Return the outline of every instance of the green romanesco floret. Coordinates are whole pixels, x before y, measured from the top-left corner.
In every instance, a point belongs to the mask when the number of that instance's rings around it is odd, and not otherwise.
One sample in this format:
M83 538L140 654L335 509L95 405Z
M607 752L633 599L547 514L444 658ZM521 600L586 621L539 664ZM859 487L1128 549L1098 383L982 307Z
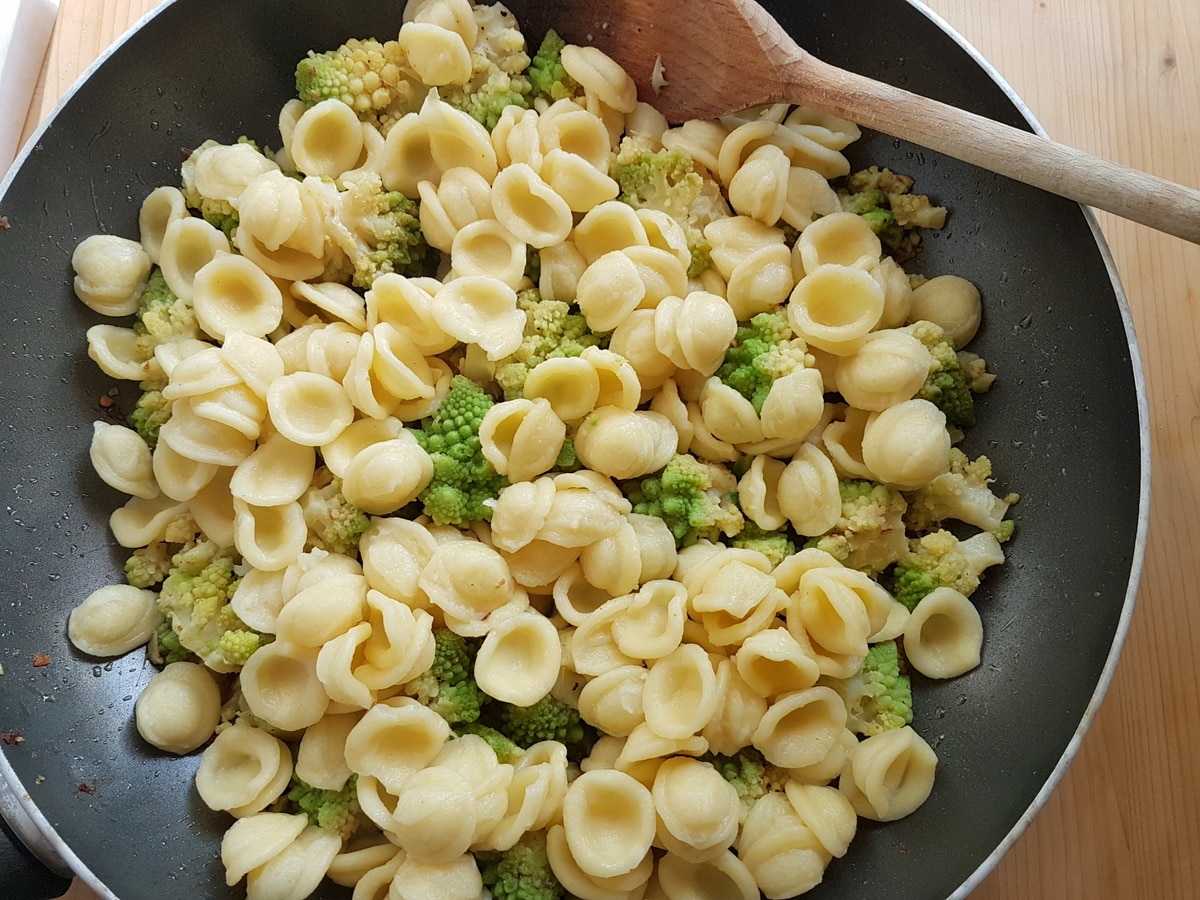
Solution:
M168 285L161 269L156 266L152 271L145 289L140 297L133 330L136 336L136 348L149 359L158 345L184 339L197 339L201 336L192 304L178 297Z
M498 69L491 69L481 79L477 73L466 85L457 86L456 90L443 89L442 98L452 106L465 112L485 126L489 131L494 130L507 106L516 106L523 109L529 108L528 86L524 79L515 78Z
M232 553L217 547L213 542L203 539L194 544L186 546L174 555L170 572L162 584L158 600L159 607L168 618L182 646L199 656L208 666L218 672L236 672L262 643L262 638L239 620L229 603L240 580L235 571L235 559Z
M717 218L729 215L729 209L716 182L698 171L692 158L682 149L656 149L644 135L625 135L620 144L609 173L618 183L620 190L618 199L636 208L648 208L667 213L682 226L691 258L687 272L688 277L696 277L710 264L712 247L703 234L703 227Z
M171 570L173 550L163 541L156 541L145 547L135 549L127 559L124 567L127 584L145 589L151 588L163 581Z
M494 900L562 900L567 894L555 876L549 862L544 831L531 831L524 834L513 847L505 851L480 851L475 854L480 868L482 881Z
M473 722L477 720L484 705L490 699L476 684L473 673L477 644L443 626L435 626L433 630L435 649L433 661L428 670L404 685L404 691L451 723Z
M678 547L682 548L700 539L719 540L721 536L734 537L745 527L745 520L735 500L736 481L731 473L722 467L702 461L689 454L676 454L660 472L635 482L625 483L624 490L636 513L656 516L664 520L674 536Z
M524 752L523 748L496 729L477 721L456 723L453 727L453 731L460 736L471 735L477 736L486 742L496 755L499 764L514 764L520 759Z
M477 38L471 51L472 75L463 85L446 85L438 90L442 100L472 116L490 131L495 128L506 107L515 106L524 109L530 108L531 85L525 73L531 62L526 50L524 37L511 13L501 4L477 4L472 8L477 27Z
M352 269L351 280L354 286L366 289L382 274L395 273L406 276L420 276L430 251L420 226L418 203L399 192L385 190L380 176L375 173L365 173L349 181L345 190L338 194L338 211L332 226L332 234L337 245L345 254Z
M422 429L413 429L413 433L432 459L434 476L420 495L426 513L438 524L466 525L471 522L490 519L492 503L507 482L484 456L478 431L484 417L494 402L481 387L469 378L459 375L452 378L449 390L432 416L424 421Z
M931 357L931 366L929 374L916 396L931 402L945 413L948 425L964 428L972 427L975 423L974 399L971 385L982 386L981 376L987 376L986 367L979 373L980 363L973 363L970 375L963 369L952 340L939 325L925 320L908 325L907 330L925 346ZM985 385L990 387L990 381Z
M1013 522L1004 518L1010 507L1020 499L1014 492L1001 497L993 492L990 486L993 481L991 460L983 454L972 461L959 447L951 450L948 471L934 478L928 485L905 494L909 505L904 519L911 530L918 533L936 530L946 520L957 520L993 534L1001 542L1012 536Z
M947 213L946 208L933 205L928 196L911 193L914 182L912 178L873 166L849 175L843 189L838 192L843 210L853 212L863 217L878 235L885 250L900 261L910 259L915 253L920 241L919 228L941 229L944 225Z
M740 325L717 373L718 378L750 401L756 412L761 414L764 403L775 381L796 369L815 364L804 341L795 335L789 323L786 310L757 313L747 325Z
M415 111L424 99L426 90L408 73L407 58L397 40L382 41L367 39L351 39L336 49L318 53L312 51L296 65L295 80L297 95L308 107L327 99L337 99L351 107L361 120L374 124L384 132L405 112Z
M589 346L603 346L607 344L608 335L594 332L589 329L585 317L571 304L564 301L545 299L535 287L518 292L517 299L518 308L525 312L524 336L521 345L511 354L497 361L495 365L495 379L504 391L505 399L522 398L524 384L529 372L547 359L578 356Z
M908 505L900 492L868 480L839 479L839 488L842 504L841 515L836 525L823 535L810 540L805 546L815 547L829 553L847 566L872 573L882 571L907 553L908 547L903 516Z
M741 806L739 821L743 825L751 809L757 801L771 791L783 789L789 776L786 771L769 763L758 750L752 747L745 747L732 756L710 753L704 754L700 759L711 764L722 777L736 789Z
M910 541L910 552L896 564L893 574L895 597L911 611L921 599L936 588L949 587L968 597L978 588L983 573L988 567L1004 563L1005 556L999 540L992 532L981 532L961 540L949 531L939 530Z
M578 457L573 438L568 435L564 440L553 467L554 471L569 472L577 471L584 466Z
M728 539L729 546L740 548L755 550L765 555L774 567L779 565L782 561L796 552L796 545L786 530L768 530L747 519L743 528L738 534Z
M342 491L342 480L332 475L323 465L315 471L312 484L299 500L302 513L309 530L308 544L312 547L344 555L354 555L362 537L370 525L370 518L359 509L347 501Z
M582 94L582 88L566 71L562 64L561 55L566 42L552 29L547 32L526 73L531 89L529 100L540 99L550 103L563 99L572 99Z
M291 787L286 796L288 811L305 813L311 825L336 833L344 840L349 839L357 830L362 821L361 809L357 796L357 774L351 774L341 789L322 789L313 787L294 774Z
M142 392L128 418L130 426L138 433L152 450L156 448L161 427L171 418L172 401L163 396L162 390L165 384L161 382L148 382L141 383Z
M860 671L848 679L830 680L829 684L843 697L848 713L847 726L859 735L871 736L911 724L913 699L910 678L904 671L904 664L897 641L889 640L870 646Z
M179 642L179 637L172 627L169 618L163 620L152 635L146 646L146 654L151 663L158 666L165 666L171 663L183 661L198 662L198 657Z
M530 706L523 707L505 703L493 704L489 712L489 722L497 730L524 749L541 741L559 741L569 748L582 742L586 735L578 709L558 699L552 694L548 694Z

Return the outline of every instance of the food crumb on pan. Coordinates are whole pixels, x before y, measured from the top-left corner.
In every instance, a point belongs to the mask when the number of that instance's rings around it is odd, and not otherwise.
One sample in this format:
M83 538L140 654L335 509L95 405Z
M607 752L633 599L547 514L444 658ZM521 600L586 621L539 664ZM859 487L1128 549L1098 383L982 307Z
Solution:
M665 71L662 60L661 55L656 54L654 65L651 76L651 86L657 95L668 83L665 78Z
M40 784L44 783L46 779L44 775L38 775L35 779L35 784Z
M10 746L24 742L25 738L16 729L0 732L0 744Z
M50 665L52 661L51 657L47 654L42 652L33 653L32 662L34 667L44 667Z
M0 230L8 230L11 226L10 221L7 216L0 216Z

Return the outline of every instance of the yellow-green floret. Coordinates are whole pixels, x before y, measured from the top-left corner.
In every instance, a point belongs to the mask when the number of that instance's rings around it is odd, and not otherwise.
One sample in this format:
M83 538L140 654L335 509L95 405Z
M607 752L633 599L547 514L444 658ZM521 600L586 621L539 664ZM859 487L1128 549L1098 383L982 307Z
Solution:
M585 732L578 709L558 699L550 693L528 707L496 702L488 711L488 723L519 746L525 748L542 741L557 741L571 748L585 739Z
M453 731L460 736L473 735L483 739L496 755L499 764L515 764L522 756L524 752L523 748L496 729L476 721L471 722L461 722L454 725Z
M541 99L549 103L564 99L572 99L582 94L582 89L578 84L566 71L562 64L561 55L566 43L554 30L548 30L530 64L526 74L531 88L530 99Z
M946 208L933 205L928 196L911 193L914 182L912 178L873 166L848 175L844 187L838 192L843 210L855 213L863 217L879 237L884 250L902 262L913 257L920 242L919 228L941 229L944 225L947 214Z
M163 396L162 389L165 383L148 381L141 384L142 392L128 418L130 426L138 433L152 450L156 448L161 427L171 418L172 401Z
M218 548L212 541L202 540L193 545L186 546L172 557L172 567L162 585L158 600L159 607L167 617L182 646L200 657L206 665L218 672L237 671L262 644L262 636L245 627L231 607L230 602L240 580L235 571L235 559L232 553Z
M433 461L433 477L419 496L425 511L437 524L465 525L475 521L490 520L493 502L507 482L484 456L478 430L484 417L494 402L475 381L460 375L453 378L448 392L432 416L424 421L421 429L413 429L413 433Z
M304 519L309 529L308 545L334 553L354 556L362 536L370 525L370 518L347 500L342 492L342 480L332 475L322 466L315 475L313 484L299 500Z
M700 539L719 540L722 536L731 537L743 530L745 521L734 497L736 482L731 474L722 467L704 462L689 454L676 454L659 473L624 485L624 492L632 504L634 513L657 516L665 522L675 538L678 547L682 548Z
M483 885L488 889L493 900L561 900L567 894L555 876L549 862L546 846L546 833L542 831L525 832L514 846L505 851L480 851L476 853Z
M743 824L755 803L769 792L783 789L789 776L786 771L769 763L759 750L747 746L732 756L709 753L700 757L701 761L708 762L736 790L741 806L739 822Z
M311 51L297 65L295 75L297 96L308 106L330 99L336 99L348 104L363 121L371 122L385 131L404 112L416 108L425 95L413 78L406 74L407 59L397 40L381 41L369 39L351 39L335 49L319 53Z
M913 700L910 677L904 672L904 664L897 641L889 640L873 645L869 648L860 671L849 679L829 681L831 685L845 700L848 715L847 726L859 735L871 736L911 724Z
M912 610L921 599L936 588L949 587L968 597L978 588L983 574L988 567L1004 563L1005 556L999 540L990 532L980 532L966 539L960 539L949 531L939 530L910 541L910 552L896 564L893 574L896 599Z
M133 326L138 350L148 359L160 344L186 339L196 339L201 337L194 310L191 303L178 297L168 285L160 268L154 266L145 289L140 298L135 322Z
M976 421L972 385L979 384L979 376L987 374L982 361L977 356L970 377L963 368L953 343L941 327L931 322L921 321L908 326L908 331L921 341L929 352L932 360L929 374L916 396L931 402L945 414L949 425L965 428L973 427ZM976 369L984 369L979 374Z
M908 546L903 517L907 507L905 499L901 493L886 486L866 480L840 479L839 486L842 508L838 522L829 532L809 541L806 546L815 547L829 553L847 566L872 573L882 571L907 553Z
M758 551L767 557L773 566L777 566L784 560L796 552L795 544L787 530L768 530L747 519L742 530L736 535L728 539L729 546Z
M1001 497L992 492L992 464L987 456L982 455L972 460L960 448L952 448L950 455L950 470L934 478L928 485L906 494L908 505L905 520L912 531L920 533L938 529L945 520L956 520L992 533L1001 542L1012 536L1014 523L1005 517L1010 507L1020 499L1014 492Z
M473 117L491 131L496 125L507 107L530 108L531 85L526 72L532 61L526 52L525 40L512 14L501 4L475 4L473 11L477 27L476 41L471 51L472 74L465 84L445 86L439 89L441 99Z
M433 661L428 670L404 685L404 691L451 723L471 723L477 720L483 707L490 699L477 685L474 678L474 658L477 648L474 643L442 626L436 626L433 630L435 649Z
M352 774L340 789L322 789L313 787L293 774L292 785L286 796L288 809L306 814L311 825L336 833L344 840L349 839L357 830L362 821L360 805L357 796L357 774Z
M578 356L589 346L606 346L608 335L590 331L584 316L571 304L564 301L545 299L535 287L518 292L517 299L518 308L526 314L523 340L517 350L496 362L494 377L504 392L505 399L522 398L524 384L529 372L547 359Z
M756 412L761 414L764 403L775 381L796 369L814 364L803 340L794 334L784 310L758 313L745 325L740 325L717 373L718 378L750 401Z
M352 271L351 280L355 287L369 288L377 277L388 272L412 277L422 274L429 248L421 229L419 218L419 204L397 191L384 190L381 177L372 172L351 180L339 197L339 210L333 233L336 243L347 256Z
M171 571L173 553L167 544L161 541L156 541L147 546L135 549L127 559L124 568L127 583L138 588L149 589L161 583Z

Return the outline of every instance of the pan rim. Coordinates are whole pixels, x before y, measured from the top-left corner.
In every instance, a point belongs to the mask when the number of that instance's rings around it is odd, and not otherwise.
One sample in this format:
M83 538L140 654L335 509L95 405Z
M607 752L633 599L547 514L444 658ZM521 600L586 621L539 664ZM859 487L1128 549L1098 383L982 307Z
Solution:
M946 900L963 900L977 889L1022 836L1059 785L1083 743L1110 688L1129 631L1144 570L1151 498L1151 447L1148 396L1144 367L1129 303L1110 248L1092 208L1080 205L1112 286L1129 352L1138 419L1139 471L1138 514L1125 596L1105 663L1079 723L1055 765L1028 806L999 843ZM27 848L52 871L61 872L64 866L104 900L120 900L72 850L33 802L0 746L0 801L8 794L43 840L25 841ZM163 0L135 22L79 75L20 149L4 178L0 178L0 203L4 199L13 180L37 148L42 137L53 127L62 111L86 82L136 34L179 0ZM1037 135L1050 137L1023 99L981 52L922 0L904 0L954 42L1002 92L1009 103ZM30 830L15 824L14 831L24 839ZM0 813L6 813L5 804L0 802Z

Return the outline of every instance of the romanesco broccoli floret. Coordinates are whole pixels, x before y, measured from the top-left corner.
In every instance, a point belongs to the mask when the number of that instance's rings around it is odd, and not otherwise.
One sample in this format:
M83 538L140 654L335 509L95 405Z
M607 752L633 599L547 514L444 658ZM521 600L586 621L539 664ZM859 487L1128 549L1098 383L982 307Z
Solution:
M578 356L587 346L606 346L608 335L592 332L588 327L585 317L573 306L565 301L544 299L535 287L517 293L518 308L526 313L524 335L521 345L512 354L497 361L495 365L495 379L504 392L505 399L522 398L525 380L531 370L547 359Z
M972 460L958 447L951 449L949 470L933 479L928 485L906 494L908 505L905 520L911 530L919 533L938 529L945 520L956 520L992 533L1000 541L1007 540L1013 534L1013 522L1004 518L1010 507L1020 499L1014 492L1000 498L991 490L992 466L989 458L982 455Z
M169 546L164 541L156 541L145 547L135 549L127 559L124 568L127 583L135 587L146 589L156 586L166 578L171 569L171 558L173 554Z
M784 560L796 552L796 545L786 530L768 530L747 519L743 528L738 534L728 539L729 546L755 550L766 556L774 567Z
M179 637L172 627L169 619L164 619L152 635L146 646L147 657L153 665L162 666L181 661L198 662L198 657L179 643Z
M491 519L491 504L507 482L484 456L479 436L479 427L494 401L471 379L460 375L453 378L448 392L432 416L424 421L422 429L412 429L414 434L433 460L433 477L420 496L426 514L438 524L464 525L471 522Z
M563 99L572 99L582 94L582 88L566 71L561 62L562 51L567 43L552 29L547 32L526 73L531 89L530 100L540 99L550 103Z
M291 787L286 796L289 810L306 814L311 825L336 833L344 840L350 839L361 823L361 809L357 796L357 774L352 774L340 789L322 789L311 786L294 774Z
M448 85L439 89L441 99L472 116L490 131L495 127L507 105L530 108L528 96L531 90L529 79L524 74L531 62L526 50L524 37L511 13L501 3L490 5L476 4L473 9L477 27L477 37L471 53L472 73L467 82L461 85Z
M904 672L903 661L897 641L889 640L870 646L860 671L848 679L830 680L830 684L844 699L848 714L847 727L861 735L870 736L905 726L912 722L912 698L911 679Z
M656 474L625 485L625 492L636 513L656 516L664 520L681 548L702 538L717 541L723 536L732 537L744 529L745 520L733 496L737 482L726 469L700 460L689 454L677 454Z
M425 96L425 89L408 73L406 56L396 40L383 42L373 39L351 39L336 49L319 53L309 51L307 57L298 63L295 74L297 95L308 107L327 99L338 99L350 106L361 120L374 124L385 133L403 113L416 110Z
M163 396L162 389L166 385L160 382L144 382L140 384L142 392L128 418L129 424L143 439L152 450L156 448L161 427L168 421L171 415L172 401Z
M167 284L160 268L156 266L152 271L145 289L141 295L133 329L136 335L136 347L148 358L153 355L154 348L161 344L189 338L196 339L201 337L195 314L191 303L178 297Z
M987 568L1004 562L1005 556L999 540L990 532L981 532L961 540L949 531L939 530L910 541L910 553L896 564L893 574L896 599L912 610L921 599L938 587L949 587L968 597L978 588L982 575Z
M229 603L239 583L233 553L220 549L211 541L203 539L185 547L172 556L172 567L162 585L158 600L159 607L168 618L182 646L199 656L212 670L224 673L238 670L262 643L261 636L247 628L238 618Z
M456 723L453 728L454 732L459 735L474 735L484 740L496 755L500 764L515 764L523 754L524 750L512 740L496 729L477 721Z
M717 373L718 378L750 401L756 412L761 413L763 405L775 381L796 369L815 364L804 341L795 335L789 323L786 310L757 313L747 325L740 325Z
M316 470L312 484L299 500L304 519L309 529L308 544L312 547L344 555L354 555L360 540L370 525L370 517L348 502L342 492L342 480L332 475L327 468L322 466Z
M442 626L436 626L433 630L435 649L433 662L425 672L405 685L404 691L451 723L473 722L478 719L482 708L490 699L475 683L473 672L476 649L474 643Z
M579 711L551 694L548 694L530 706L524 707L503 703L494 705L489 712L489 720L493 727L521 747L526 748L538 742L554 740L570 747L584 741L585 733Z
M912 194L913 178L873 166L847 176L844 189L838 191L843 210L856 213L864 218L879 237L885 250L900 261L912 258L920 242L919 228L942 228L948 211L943 207L934 206L927 195Z
M979 386L985 383L979 379L987 375L985 366L980 373L981 362L972 364L971 377L963 369L951 339L945 334L944 329L932 322L920 321L908 326L908 331L925 345L932 359L930 372L916 396L931 402L945 413L948 425L966 428L975 425L974 402L972 384Z
M837 524L828 532L809 541L806 546L815 547L829 553L847 566L872 573L882 571L907 553L908 548L904 517L907 505L904 497L899 491L867 480L841 479L838 484L842 503L842 512Z
M420 227L418 203L399 192L385 190L379 174L369 172L350 180L345 189L339 193L337 214L332 226L332 236L349 261L352 283L359 288L369 288L377 276L387 273L416 276L421 274L429 249Z
M716 218L730 214L716 183L697 170L691 157L681 149L655 149L646 137L639 135L626 135L621 142L609 173L621 187L618 199L636 208L655 209L669 214L682 226L691 256L687 273L689 277L697 277L710 264L711 246L703 234L703 227Z
M505 851L480 851L475 855L480 868L483 885L488 889L493 900L560 900L567 894L555 876L549 862L546 846L546 835L544 831L525 832L514 846Z
M741 806L739 821L742 825L755 803L770 791L783 789L789 776L786 771L769 763L758 750L748 746L732 756L709 753L699 758L711 764L723 778L736 789Z

